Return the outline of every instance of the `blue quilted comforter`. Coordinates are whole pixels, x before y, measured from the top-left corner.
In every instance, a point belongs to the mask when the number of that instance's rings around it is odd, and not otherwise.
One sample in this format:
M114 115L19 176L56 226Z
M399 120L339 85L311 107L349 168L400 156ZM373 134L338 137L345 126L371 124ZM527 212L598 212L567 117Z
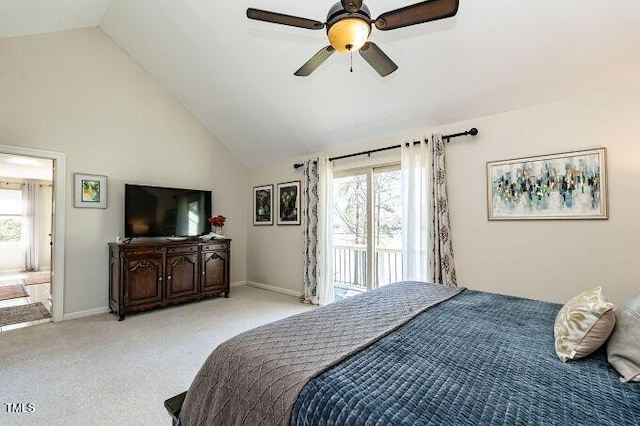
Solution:
M619 382L617 373L607 362L604 349L586 359L563 364L554 353L553 324L560 305L467 290L454 298L425 312L396 331L310 381L298 396L291 418L291 425L615 425L640 425L640 384L624 384Z

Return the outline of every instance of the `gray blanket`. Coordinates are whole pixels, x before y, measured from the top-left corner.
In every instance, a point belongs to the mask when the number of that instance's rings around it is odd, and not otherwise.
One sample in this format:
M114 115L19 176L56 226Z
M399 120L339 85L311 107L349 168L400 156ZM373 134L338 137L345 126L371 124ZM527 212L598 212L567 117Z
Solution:
M294 402L308 381L354 353L368 346L404 324L427 309L451 298L460 292L461 288L415 282L405 282L395 284L251 330L226 341L213 351L200 370L189 389L181 411L182 425L289 425Z

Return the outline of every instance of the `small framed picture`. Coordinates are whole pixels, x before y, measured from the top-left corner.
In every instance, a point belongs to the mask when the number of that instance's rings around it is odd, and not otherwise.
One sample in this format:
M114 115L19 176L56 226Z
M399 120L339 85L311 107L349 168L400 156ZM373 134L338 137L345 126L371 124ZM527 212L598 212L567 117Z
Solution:
M273 225L273 185L264 185L253 188L253 225Z
M277 225L300 225L300 181L294 181L292 182L280 183L277 185L278 201L278 212Z
M96 208L107 209L107 176L94 175L75 173L74 176L74 207L79 208Z

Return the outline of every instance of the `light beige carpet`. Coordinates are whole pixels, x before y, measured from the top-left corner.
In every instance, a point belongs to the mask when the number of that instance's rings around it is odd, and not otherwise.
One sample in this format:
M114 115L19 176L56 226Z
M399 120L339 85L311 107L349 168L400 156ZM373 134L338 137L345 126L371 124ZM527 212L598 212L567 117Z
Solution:
M170 419L163 406L164 400L187 389L200 367L213 348L232 336L262 324L313 308L298 302L297 298L244 286L231 289L230 299L218 298L127 316L125 321L119 323L114 315L106 314L59 323L49 323L0 333L0 402L34 403L33 413L9 413L0 410L0 425L170 425Z

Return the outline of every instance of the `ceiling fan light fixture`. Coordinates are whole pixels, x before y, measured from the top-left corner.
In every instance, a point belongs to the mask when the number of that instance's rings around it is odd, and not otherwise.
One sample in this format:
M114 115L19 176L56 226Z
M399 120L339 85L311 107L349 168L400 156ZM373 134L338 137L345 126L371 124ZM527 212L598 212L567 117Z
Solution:
M313 30L327 29L327 34L330 44L319 51L299 69L293 74L297 76L308 76L335 52L350 53L353 62L353 52L357 50L364 59L380 76L384 77L396 71L398 67L375 43L368 41L373 25L379 30L387 31L455 16L458 10L459 0L427 0L386 12L373 21L369 9L362 0L340 0L329 9L325 22L251 8L247 8L247 15L249 19Z
M366 43L371 31L371 24L361 18L351 17L336 21L328 30L328 38L331 45L336 50L343 53L357 51Z

